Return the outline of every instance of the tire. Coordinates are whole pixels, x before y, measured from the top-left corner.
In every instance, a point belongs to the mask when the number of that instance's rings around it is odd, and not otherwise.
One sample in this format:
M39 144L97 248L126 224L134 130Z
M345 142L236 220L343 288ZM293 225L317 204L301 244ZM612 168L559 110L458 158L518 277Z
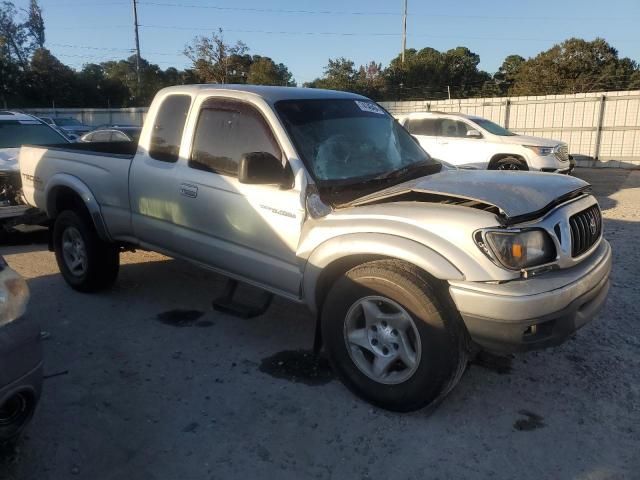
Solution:
M74 289L81 292L96 292L110 287L116 280L119 268L119 250L117 246L104 241L99 238L88 215L74 211L65 210L56 218L53 229L53 242L56 259L60 270L66 282Z
M517 170L525 171L529 170L529 169L525 161L522 160L515 157L506 157L501 159L496 163L495 168L497 170L504 170L519 171Z
M389 410L404 412L437 405L457 384L467 364L466 330L457 312L451 310L447 302L441 302L424 274L406 263L390 260L380 260L357 266L338 279L328 292L321 316L323 339L328 356L334 370L348 388L370 403Z
M9 448L16 443L32 419L35 410L36 402L33 396L27 392L19 392L14 394L0 406L0 447Z

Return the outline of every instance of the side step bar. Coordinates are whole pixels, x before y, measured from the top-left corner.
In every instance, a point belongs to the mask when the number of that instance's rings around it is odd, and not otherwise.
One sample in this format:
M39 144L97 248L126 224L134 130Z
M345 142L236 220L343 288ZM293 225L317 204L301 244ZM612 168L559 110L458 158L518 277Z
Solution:
M236 292L239 282L233 279L228 279L223 294L212 302L212 306L214 310L234 316L245 319L257 317L265 313L271 305L273 298L273 294L268 292L262 292L261 297L261 302L257 305L244 304L234 301L234 296Z

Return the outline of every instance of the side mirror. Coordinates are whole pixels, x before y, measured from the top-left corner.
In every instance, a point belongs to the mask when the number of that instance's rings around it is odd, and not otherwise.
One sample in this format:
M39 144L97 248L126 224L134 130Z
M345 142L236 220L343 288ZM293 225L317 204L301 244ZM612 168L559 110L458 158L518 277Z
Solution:
M243 155L240 160L238 174L238 182L246 184L262 184L266 185L273 184L281 186L287 184L289 180L286 169L282 166L282 161L276 158L273 154L266 152L252 152Z
M466 137L471 138L482 138L482 134L477 130L473 129L469 129L466 133Z

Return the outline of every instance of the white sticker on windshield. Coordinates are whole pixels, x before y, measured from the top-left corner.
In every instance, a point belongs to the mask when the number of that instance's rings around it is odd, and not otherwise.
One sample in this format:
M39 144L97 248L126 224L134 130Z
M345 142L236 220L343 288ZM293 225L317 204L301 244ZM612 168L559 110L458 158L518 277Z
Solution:
M20 120L19 123L25 125L38 125L42 123L36 120Z
M355 102L359 108L363 111L382 115L385 115L385 111L377 105L371 102L359 101L356 100Z

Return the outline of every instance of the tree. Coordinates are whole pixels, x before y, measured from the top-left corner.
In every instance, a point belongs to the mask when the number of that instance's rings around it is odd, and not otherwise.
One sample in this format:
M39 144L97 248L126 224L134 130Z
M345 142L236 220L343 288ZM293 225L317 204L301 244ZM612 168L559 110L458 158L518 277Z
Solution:
M23 86L24 96L32 106L50 106L54 102L59 106L68 105L72 107L76 100L75 92L76 80L75 72L69 67L60 62L49 50L42 48L36 50L31 59L28 70L25 75L25 85Z
M380 99L382 96L385 89L386 81L381 63L376 63L375 61L371 61L366 65L360 66L357 76L356 83L356 91L368 97L375 99Z
M400 55L392 60L386 72L387 82L387 94L392 97L401 99L418 98L446 98L448 94L447 87L451 90L452 95L459 97L473 96L481 93L486 83L491 81L491 77L488 73L478 70L479 56L465 47L459 47L442 52L429 47L420 50L408 49L405 53L405 59L403 63Z
M10 59L0 54L0 108L8 109L10 103L18 103L20 88L21 72L16 64L10 61Z
M28 67L28 61L31 53L29 49L27 32L23 24L17 23L18 15L15 6L10 1L3 1L0 5L0 48L3 56L11 61L15 61L25 71Z
M586 92L600 90L629 88L631 81L638 70L637 64L628 58L618 59L618 51L601 38L590 41L575 38L571 38L523 62L515 76L515 81L510 92L515 95L541 95Z
M201 81L208 83L216 83L223 84L228 83L229 78L233 76L242 76L242 73L247 73L245 69L241 68L242 62L237 61L248 51L248 47L244 43L239 41L233 45L225 43L222 29L219 29L218 33L214 32L210 37L201 36L197 37L193 40L192 44L185 47L184 53L193 63L193 69Z
M270 58L255 55L252 59L246 80L248 84L265 85L295 86L292 75L284 64L277 64Z
M494 75L494 80L499 89L502 94L508 94L515 81L519 71L525 61L523 57L519 55L510 55L505 58L502 64Z
M35 48L44 48L45 40L45 27L41 8L36 0L31 0L27 12L27 19L23 25L28 33Z
M358 72L355 68L354 62L343 57L335 59L329 59L327 65L324 69L324 76L306 84L305 86L315 88L320 88L336 90L351 91L355 90Z

